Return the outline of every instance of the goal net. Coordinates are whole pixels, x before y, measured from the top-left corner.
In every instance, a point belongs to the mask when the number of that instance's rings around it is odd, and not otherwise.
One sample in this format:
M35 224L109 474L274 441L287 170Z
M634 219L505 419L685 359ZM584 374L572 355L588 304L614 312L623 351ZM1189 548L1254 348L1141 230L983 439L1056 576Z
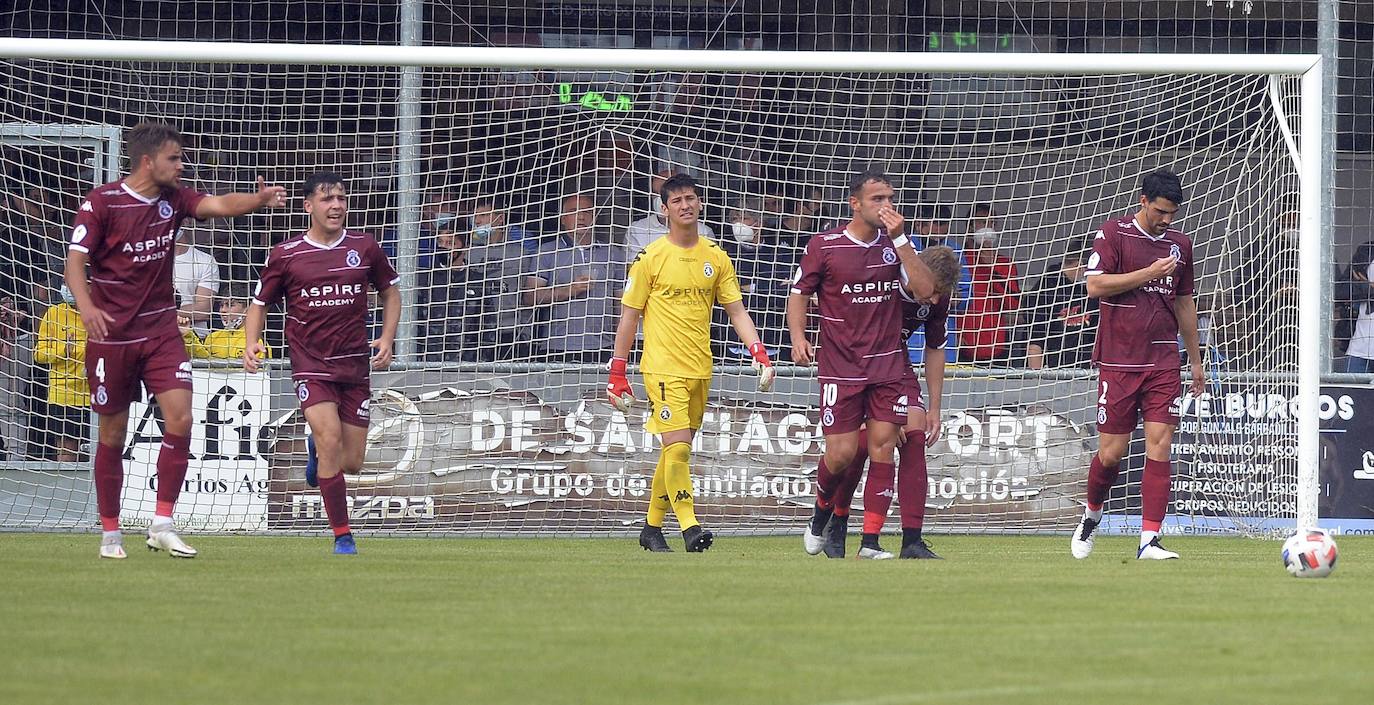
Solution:
M604 378L627 262L662 231L651 189L656 172L689 172L703 185L707 233L732 254L754 320L781 373L775 391L758 395L746 354L721 314L712 327L717 373L691 459L697 511L706 526L737 534L797 532L810 511L815 464L822 450L815 371L793 366L783 313L788 286L808 236L848 220L847 180L871 164L891 175L910 231L960 248L968 275L948 343L941 440L929 452L929 496L922 497L932 532L1048 532L1073 526L1096 439L1096 380L1088 364L1097 315L1082 286L1083 261L1102 222L1134 211L1141 175L1162 166L1181 174L1187 196L1178 224L1193 240L1208 389L1202 397L1182 399L1168 531L1266 532L1294 522L1297 510L1299 75L1157 73L1150 55L1135 57L1140 71L1090 75L1085 64L1031 74L955 67L878 71L790 70L528 69L539 54L505 68L354 66L323 62L11 59L0 62L0 163L5 175L5 283L0 528L94 528L88 392L80 381L80 335L63 309L59 278L71 217L92 185L115 179L109 135L147 118L171 121L186 135L186 184L211 193L250 189L257 174L291 189L292 208L230 220L184 223L178 276L191 337L202 341L232 323L272 245L306 227L298 186L317 169L341 172L350 188L349 228L374 233L402 273L405 305L396 365L374 374L367 467L349 482L353 526L362 531L474 535L630 533L641 523L659 447L642 428L647 405L623 416L604 402ZM177 520L201 531L304 532L326 527L321 501L302 479L306 430L292 390L279 310L266 333L275 363L251 376L206 344L196 360L192 457ZM152 517L160 420L155 406L137 402L130 417L122 519L136 527ZM1144 442L1136 438L1108 507L1107 531L1137 529ZM910 343L919 375L926 345Z

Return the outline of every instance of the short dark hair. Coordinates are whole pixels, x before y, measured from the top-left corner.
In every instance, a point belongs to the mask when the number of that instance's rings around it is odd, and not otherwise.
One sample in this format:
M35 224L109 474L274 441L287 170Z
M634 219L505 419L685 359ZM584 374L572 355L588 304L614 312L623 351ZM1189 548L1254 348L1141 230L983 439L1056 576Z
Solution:
M669 199L669 193L689 189L693 190L700 197L697 183L691 175L684 173L676 173L665 181L659 192L660 198L666 203Z
M226 291L221 298L227 302L244 302L252 298L253 293L248 285L243 283L234 283L228 287Z
M1147 174L1142 178L1141 187L1141 193L1149 200L1163 197L1177 205L1182 205L1184 197L1179 176L1170 170L1161 168Z
M995 214L991 203L979 203L978 204L974 204L971 210L971 215L976 218L980 216L980 214L984 217L991 217Z
M342 186L346 189L346 184L344 179L339 173L331 171L320 171L311 175L305 180L302 190L302 196L308 198L321 188L336 185Z
M871 182L876 182L884 184L890 187L893 186L891 179L881 170L876 168L869 168L857 174L851 179L850 186L850 196L857 196L862 192L865 185Z
M137 168L143 156L155 154L169 141L180 145L184 144L182 136L177 128L167 123L161 122L141 122L131 129L126 135L126 152L129 158L131 170Z

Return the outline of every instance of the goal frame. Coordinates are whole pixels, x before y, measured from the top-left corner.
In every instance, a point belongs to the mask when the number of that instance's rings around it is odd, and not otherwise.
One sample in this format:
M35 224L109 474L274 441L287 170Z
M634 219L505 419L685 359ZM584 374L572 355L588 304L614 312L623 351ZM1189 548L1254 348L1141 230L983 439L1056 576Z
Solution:
M1177 73L1300 76L1298 153L1291 155L1298 165L1299 183L1299 291L1320 292L1328 275L1322 267L1321 181L1322 163L1323 58L1317 54L1214 54L815 52L473 47L49 39L43 38L0 38L0 58L11 59L286 64L507 69L734 71L774 71L1095 75L1124 73L1150 75ZM1315 526L1318 518L1319 403L1322 363L1322 296L1308 295L1298 299L1298 409L1296 526Z

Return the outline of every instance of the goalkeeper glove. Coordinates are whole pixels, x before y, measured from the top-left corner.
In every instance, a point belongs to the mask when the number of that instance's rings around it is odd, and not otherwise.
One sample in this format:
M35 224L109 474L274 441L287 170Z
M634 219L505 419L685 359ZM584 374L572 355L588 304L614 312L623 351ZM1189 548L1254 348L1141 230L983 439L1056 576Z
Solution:
M626 358L613 357L609 364L609 381L607 385L608 399L614 407L623 413L628 412L634 402L633 394L626 375L627 365Z
M770 360L765 347L761 341L756 341L748 348L753 358L752 367L759 374L758 391L766 392L770 390L776 376L776 372Z

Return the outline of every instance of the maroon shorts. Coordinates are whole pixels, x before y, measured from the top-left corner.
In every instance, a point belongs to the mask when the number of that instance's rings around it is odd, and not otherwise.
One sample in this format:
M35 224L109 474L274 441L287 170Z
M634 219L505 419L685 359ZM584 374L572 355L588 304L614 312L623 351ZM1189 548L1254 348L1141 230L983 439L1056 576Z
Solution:
M316 380L302 380L295 382L296 393L302 410L314 405L327 402L336 404L340 421L347 424L367 428L369 424L370 383L349 384Z
M924 412L927 408L923 399L923 390L919 380L913 373L908 377L904 378L904 392L903 403L908 406L908 409L918 409Z
M1179 405L1182 389L1180 373L1176 370L1155 370L1143 372L1125 372L1101 369L1099 375L1097 405L1097 428L1101 433L1128 434L1134 431L1140 417L1149 422L1156 422L1177 426L1179 422Z
M901 426L907 422L907 382L903 379L868 385L843 385L832 383L821 383L821 416L822 434L829 435L848 433L858 430L866 420L884 421Z
M158 335L134 342L87 341L85 367L92 400L92 410L99 414L113 414L128 410L130 404L139 394L140 380L152 396L175 389L193 390L192 371L185 344L176 330L169 334Z

